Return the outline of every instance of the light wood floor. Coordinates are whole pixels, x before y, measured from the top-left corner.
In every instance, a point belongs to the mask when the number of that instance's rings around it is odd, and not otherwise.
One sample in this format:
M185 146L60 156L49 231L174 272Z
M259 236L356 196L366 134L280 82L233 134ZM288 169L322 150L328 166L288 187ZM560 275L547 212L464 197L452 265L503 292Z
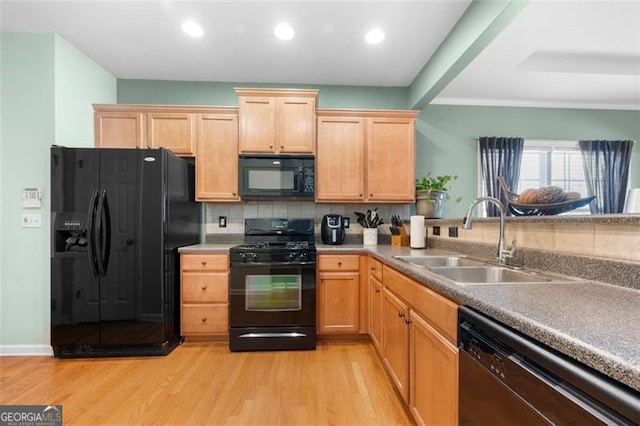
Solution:
M291 425L342 425L413 424L393 389L370 342L319 342L317 351L257 352L230 353L226 343L187 343L177 348L167 357L121 358L61 360L48 357L0 357L0 404L62 404L64 425L186 424Z

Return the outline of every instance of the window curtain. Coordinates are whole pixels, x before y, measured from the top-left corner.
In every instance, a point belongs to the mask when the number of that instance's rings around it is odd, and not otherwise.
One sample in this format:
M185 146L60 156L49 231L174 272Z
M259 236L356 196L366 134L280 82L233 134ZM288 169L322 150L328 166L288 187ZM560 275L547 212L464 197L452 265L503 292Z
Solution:
M582 157L588 196L596 196L596 198L590 205L591 214L616 213L623 212L626 194L631 156L634 141L628 140L619 140L613 141L601 140L579 141Z
M520 137L479 137L479 148L483 182L485 195L494 197L503 202L506 208L508 201L507 195L503 192L497 180L497 176L503 176L509 190L514 193L519 179L522 155L524 143L524 139ZM485 207L487 216L492 217L499 216L499 209L493 204L485 203Z

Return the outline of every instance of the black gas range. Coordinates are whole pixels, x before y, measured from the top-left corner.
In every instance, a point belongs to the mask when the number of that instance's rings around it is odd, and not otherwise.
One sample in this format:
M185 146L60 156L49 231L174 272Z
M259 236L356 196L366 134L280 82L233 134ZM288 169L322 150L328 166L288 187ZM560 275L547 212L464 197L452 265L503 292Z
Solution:
M313 219L245 219L245 243L230 249L229 322L229 346L231 351L316 349L316 251Z

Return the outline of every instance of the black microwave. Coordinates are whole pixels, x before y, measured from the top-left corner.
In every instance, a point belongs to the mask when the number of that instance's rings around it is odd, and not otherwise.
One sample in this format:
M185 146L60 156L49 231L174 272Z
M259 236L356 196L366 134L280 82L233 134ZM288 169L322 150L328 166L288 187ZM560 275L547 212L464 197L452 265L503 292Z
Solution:
M314 156L258 156L240 155L239 160L239 186L240 196L244 199L308 199L312 200L314 196Z

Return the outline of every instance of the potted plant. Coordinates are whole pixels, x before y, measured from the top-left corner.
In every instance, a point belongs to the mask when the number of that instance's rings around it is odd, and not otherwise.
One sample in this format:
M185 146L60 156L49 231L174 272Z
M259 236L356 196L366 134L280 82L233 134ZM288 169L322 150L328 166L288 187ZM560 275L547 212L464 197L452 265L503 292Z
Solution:
M417 214L425 216L425 218L441 218L444 204L444 201L450 199L448 191L451 187L453 181L457 180L458 175L444 175L433 177L430 172L421 179L416 179L416 210ZM457 202L460 202L461 198L457 198Z

